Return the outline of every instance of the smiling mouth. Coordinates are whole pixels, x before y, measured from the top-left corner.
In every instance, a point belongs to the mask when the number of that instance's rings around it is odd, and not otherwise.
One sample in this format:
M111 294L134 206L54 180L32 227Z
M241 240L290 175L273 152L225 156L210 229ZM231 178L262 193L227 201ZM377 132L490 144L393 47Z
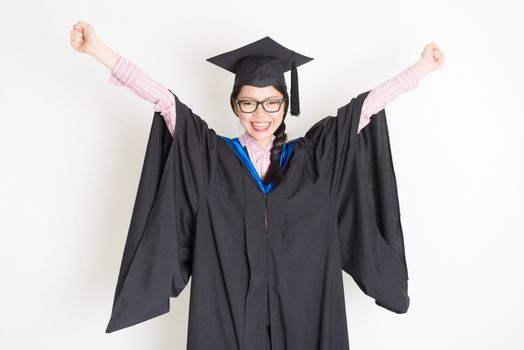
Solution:
M263 132L268 130L271 123L271 122L258 123L252 122L251 122L251 124L254 130L259 132Z

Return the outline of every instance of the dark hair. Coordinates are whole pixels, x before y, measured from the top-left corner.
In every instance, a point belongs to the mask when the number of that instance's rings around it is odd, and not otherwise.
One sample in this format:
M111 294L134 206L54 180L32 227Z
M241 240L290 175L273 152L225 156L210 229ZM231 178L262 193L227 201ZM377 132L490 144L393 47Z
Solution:
M275 138L270 153L270 165L263 179L264 184L275 183L282 178L282 174L279 162L281 150L284 144L287 140L287 135L285 132L286 127L285 122L285 118L287 114L289 103L289 96L286 87L279 85L273 85L273 87L283 94L285 100L285 104L283 118L281 124L274 132ZM240 92L242 86L235 86L231 94L230 103L234 112L235 100Z

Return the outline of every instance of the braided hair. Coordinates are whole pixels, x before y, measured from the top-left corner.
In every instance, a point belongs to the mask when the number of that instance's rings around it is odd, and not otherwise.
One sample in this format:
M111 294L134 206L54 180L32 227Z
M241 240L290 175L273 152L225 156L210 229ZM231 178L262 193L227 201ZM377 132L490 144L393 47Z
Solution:
M285 118L287 114L289 97L286 87L279 85L273 85L273 87L283 94L285 100L285 104L283 118L281 123L274 133L275 137L270 153L270 165L263 179L264 184L275 183L282 178L282 173L279 162L281 151L285 142L287 141L287 135L285 132L286 127L285 122ZM240 92L242 86L235 86L231 94L230 103L233 110L235 112L234 102Z

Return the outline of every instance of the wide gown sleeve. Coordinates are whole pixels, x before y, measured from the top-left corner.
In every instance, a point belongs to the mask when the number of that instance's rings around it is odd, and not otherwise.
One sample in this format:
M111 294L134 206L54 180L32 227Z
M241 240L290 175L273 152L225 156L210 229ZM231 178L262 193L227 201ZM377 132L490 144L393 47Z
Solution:
M349 103L338 109L336 117L330 116L321 120L311 127L304 137L314 145L313 150L314 167L318 184L332 201L337 217L342 269L351 275L361 290L367 295L375 299L375 304L397 313L406 313L409 307L408 284L408 277L395 174L393 166L388 129L384 108L375 114L367 127L357 133L363 103L370 90L352 99Z
M200 203L206 194L216 168L216 156L217 136L200 117L195 114L175 96L176 110L176 127L174 136L171 136L164 119L158 111L154 114L141 175L115 292L111 317L106 330L106 334L130 326L169 312L169 298L178 296L187 284L191 275L194 217Z

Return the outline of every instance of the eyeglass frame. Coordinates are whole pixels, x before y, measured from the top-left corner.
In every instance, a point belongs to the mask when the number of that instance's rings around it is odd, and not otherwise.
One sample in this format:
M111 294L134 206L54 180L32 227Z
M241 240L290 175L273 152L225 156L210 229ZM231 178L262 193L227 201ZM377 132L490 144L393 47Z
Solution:
M258 108L260 104L264 110L268 113L275 113L281 110L282 106L282 104L286 101L287 101L286 97L284 97L280 99L266 99L261 101L250 99L239 100L235 98L234 100L236 101L239 108L243 113L247 113L252 114L250 113L255 113ZM240 104L240 102L244 102L246 101L253 102L257 103L255 109L251 112L245 112L242 108ZM264 107L263 103L267 101L277 101L281 104L279 104L279 108L275 111L269 111Z

